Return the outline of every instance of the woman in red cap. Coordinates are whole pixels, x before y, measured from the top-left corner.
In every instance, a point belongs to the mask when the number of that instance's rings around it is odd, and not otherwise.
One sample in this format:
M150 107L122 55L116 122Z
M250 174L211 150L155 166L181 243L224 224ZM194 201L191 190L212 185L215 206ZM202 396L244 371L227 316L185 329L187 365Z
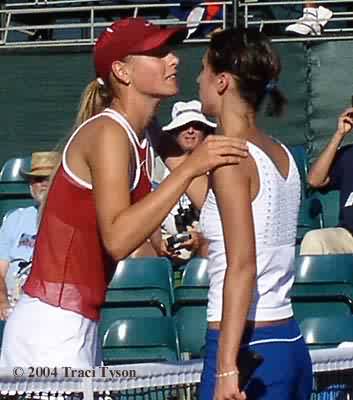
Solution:
M240 156L246 156L246 147L242 141L218 137L209 138L151 194L151 182L152 150L143 133L154 114L161 99L177 94L176 78L178 59L166 46L185 37L185 31L179 28L165 29L149 23L143 19L126 19L114 23L101 34L93 48L97 79L89 85L83 96L76 129L65 146L61 162L52 180L43 211L33 258L32 270L24 288L24 295L17 304L6 325L3 341L0 365L8 367L19 366L65 366L85 368L96 365L97 329L100 309L105 299L105 293L118 261L125 258L154 232L194 178L219 165L237 163Z

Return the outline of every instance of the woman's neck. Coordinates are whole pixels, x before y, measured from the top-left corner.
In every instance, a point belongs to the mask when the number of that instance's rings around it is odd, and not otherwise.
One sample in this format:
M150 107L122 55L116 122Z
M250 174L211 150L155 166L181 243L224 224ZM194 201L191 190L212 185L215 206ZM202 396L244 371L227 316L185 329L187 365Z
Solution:
M249 139L254 136L258 132L258 128L256 122L256 117L255 113L242 113L235 111L237 112L233 112L233 115L231 127L232 134L240 138ZM227 127L222 126L222 122L219 118L218 122L218 126L223 130Z
M115 98L110 107L111 108L120 113L126 118L136 133L138 137L143 138L144 136L144 130L149 124L157 109L159 104L159 100L151 101L151 99L141 98L138 99L136 98L125 99L125 101Z

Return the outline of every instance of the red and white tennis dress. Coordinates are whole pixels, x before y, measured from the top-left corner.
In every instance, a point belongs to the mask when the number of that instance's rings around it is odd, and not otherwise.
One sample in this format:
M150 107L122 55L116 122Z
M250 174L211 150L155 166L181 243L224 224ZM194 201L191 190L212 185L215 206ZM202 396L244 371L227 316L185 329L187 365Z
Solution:
M17 304L6 324L3 339L0 366L6 367L23 366L67 366L79 368L89 368L99 363L97 330L100 310L104 302L107 287L115 271L116 263L109 255L104 248L97 224L96 208L92 192L92 185L77 177L69 168L66 161L66 152L72 140L82 127L91 121L102 116L111 118L124 128L134 151L135 159L135 171L131 180L131 203L136 202L150 192L153 160L152 150L146 138L140 143L136 134L128 122L122 115L111 109L106 109L83 124L73 133L64 150L61 164L51 186L37 238L34 253L31 273L24 287L24 294Z

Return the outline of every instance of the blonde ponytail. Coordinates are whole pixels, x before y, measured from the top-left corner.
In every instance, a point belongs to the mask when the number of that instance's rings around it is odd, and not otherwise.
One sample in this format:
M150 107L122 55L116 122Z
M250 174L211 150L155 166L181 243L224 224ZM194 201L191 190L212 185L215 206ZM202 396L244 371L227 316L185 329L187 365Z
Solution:
M106 107L110 106L113 97L112 95L112 91L109 84L104 83L104 86L96 80L92 80L86 87L81 97L78 114L77 115L73 129L75 130L84 122L93 116L103 111ZM61 164L63 151L68 139L72 133L61 140L54 150L60 154L57 165L54 167L49 179L48 189L44 198L39 208L38 219L38 226L41 221L47 200L47 196L52 184L54 178Z
M78 128L81 124L93 116L103 111L107 107L109 106L112 100L112 93L110 88L105 82L104 86L95 79L87 85L81 97L79 109L75 122L74 129Z

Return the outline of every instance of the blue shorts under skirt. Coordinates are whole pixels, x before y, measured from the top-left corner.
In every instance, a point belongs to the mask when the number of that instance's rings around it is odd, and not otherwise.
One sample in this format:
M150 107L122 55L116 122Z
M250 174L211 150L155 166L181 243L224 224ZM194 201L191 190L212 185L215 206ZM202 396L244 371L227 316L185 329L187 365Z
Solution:
M242 345L261 354L265 360L255 372L245 389L248 400L309 400L312 392L313 382L312 366L310 356L306 344L301 336L297 322L293 318L284 324L248 330L245 332ZM208 329L206 336L206 351L200 387L200 400L213 400L216 380L215 378L219 331Z

